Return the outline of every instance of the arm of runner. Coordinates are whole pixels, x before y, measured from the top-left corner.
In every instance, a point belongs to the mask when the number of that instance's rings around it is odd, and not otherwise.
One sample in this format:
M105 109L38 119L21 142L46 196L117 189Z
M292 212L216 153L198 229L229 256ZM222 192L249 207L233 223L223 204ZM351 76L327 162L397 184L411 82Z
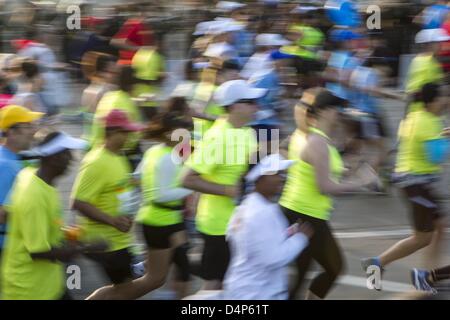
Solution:
M222 185L214 183L207 181L201 177L199 173L191 169L190 168L184 177L182 182L183 187L196 191L207 194L211 194L215 195L226 196L233 198L239 195L240 188L238 185L233 186L229 185Z
M337 195L346 192L361 190L361 185L350 183L337 183L330 178L329 151L328 145L324 138L313 134L308 140L308 143L304 151L301 156L303 160L309 163L314 167L315 171L317 185L319 186L320 191L324 194ZM310 151L314 149L314 153Z
M288 264L297 257L300 252L308 245L310 233L304 234L298 231L289 237L281 230L275 230L273 229L277 222L273 220L273 216L265 214L256 219L248 221L248 226L246 232L245 242L248 247L248 252L252 252L252 256L257 260L259 265L271 267L282 267Z
M193 193L193 191L185 188L177 187L177 179L178 171L175 163L171 159L172 154L167 154L166 156L162 157L158 165L158 170L156 170L156 175L154 180L156 184L155 189L157 195L155 201L161 203L182 199Z
M33 260L48 260L53 261L57 260L63 262L68 262L78 254L82 253L82 247L71 245L67 245L60 247L52 247L49 251L37 253L30 253Z
M123 216L114 217L106 214L94 206L87 202L75 199L72 206L72 209L76 210L86 217L94 221L98 222L112 226L120 231L124 232L128 232L131 228L132 224L132 220L129 217Z

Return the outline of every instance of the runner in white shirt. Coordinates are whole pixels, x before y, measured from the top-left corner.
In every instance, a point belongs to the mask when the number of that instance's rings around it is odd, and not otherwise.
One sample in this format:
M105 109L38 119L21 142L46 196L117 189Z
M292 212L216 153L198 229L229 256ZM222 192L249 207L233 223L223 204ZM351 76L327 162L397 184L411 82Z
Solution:
M235 211L227 229L227 239L230 245L231 255L231 262L224 281L224 291L222 295L224 299L241 300L279 300L288 298L288 280L287 265L296 258L307 245L312 234L312 228L306 224L295 224L290 227L288 221L282 213L276 201L281 192L285 179L283 172L295 161L285 160L278 154L272 154L265 158L249 172L246 178L247 182L255 184L255 191L249 194Z

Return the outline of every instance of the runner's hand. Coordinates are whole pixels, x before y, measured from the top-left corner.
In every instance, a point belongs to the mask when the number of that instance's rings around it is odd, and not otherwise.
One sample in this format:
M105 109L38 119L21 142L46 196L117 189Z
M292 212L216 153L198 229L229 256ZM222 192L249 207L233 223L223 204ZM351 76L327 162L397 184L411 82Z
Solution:
M310 240L314 233L314 230L310 223L306 222L302 222L304 223L299 223L298 232L304 234Z
M357 180L361 186L361 187L376 188L380 187L380 183L381 183L377 173L375 171L371 166L367 164L363 164L357 171L355 174Z
M226 186L225 191L225 195L231 198L237 198L239 195L241 191L241 185L239 184L237 184L233 186Z
M82 251L85 252L103 252L107 250L110 247L108 242L107 242L103 240L95 240L95 241L87 243L82 244L81 247Z
M122 216L118 216L120 217L116 217L112 218L112 222L111 225L121 232L127 232L131 229L132 225L132 220L128 217Z

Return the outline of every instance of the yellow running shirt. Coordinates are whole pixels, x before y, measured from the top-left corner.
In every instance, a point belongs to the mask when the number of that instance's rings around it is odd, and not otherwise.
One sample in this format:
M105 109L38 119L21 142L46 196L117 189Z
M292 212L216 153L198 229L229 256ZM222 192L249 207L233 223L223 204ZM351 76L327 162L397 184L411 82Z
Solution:
M48 252L53 247L61 246L63 238L63 233L61 229L63 225L62 208L57 190L40 179L36 174L36 168L25 168L18 175L14 186L11 192L11 201L8 207L9 215L9 230L5 245L2 260L2 299L9 300L56 300L62 298L65 290L65 275L63 263L42 259L33 260L30 254Z
M126 204L127 194L131 191L130 178L131 169L127 160L125 157L113 153L102 147L91 151L86 155L82 161L81 166L73 187L71 198L89 203L110 216L116 216L127 214L123 208ZM90 240L101 239L108 241L110 245L109 251L115 251L129 247L131 244L131 234L122 232L112 226L94 221L85 217L80 217L80 222L83 232L83 240L90 241Z

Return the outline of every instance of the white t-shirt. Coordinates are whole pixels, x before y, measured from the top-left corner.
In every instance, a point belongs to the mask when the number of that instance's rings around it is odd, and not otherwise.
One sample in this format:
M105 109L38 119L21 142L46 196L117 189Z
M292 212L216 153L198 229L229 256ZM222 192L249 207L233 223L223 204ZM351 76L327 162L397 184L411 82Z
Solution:
M227 239L230 245L231 255L230 265L225 277L223 295L225 299L238 300L280 300L288 298L288 280L287 265L296 258L309 242L306 236L300 233L289 236L287 230L289 225L278 204L269 201L257 192L248 195L244 200L241 205L237 207L229 223L227 233Z

